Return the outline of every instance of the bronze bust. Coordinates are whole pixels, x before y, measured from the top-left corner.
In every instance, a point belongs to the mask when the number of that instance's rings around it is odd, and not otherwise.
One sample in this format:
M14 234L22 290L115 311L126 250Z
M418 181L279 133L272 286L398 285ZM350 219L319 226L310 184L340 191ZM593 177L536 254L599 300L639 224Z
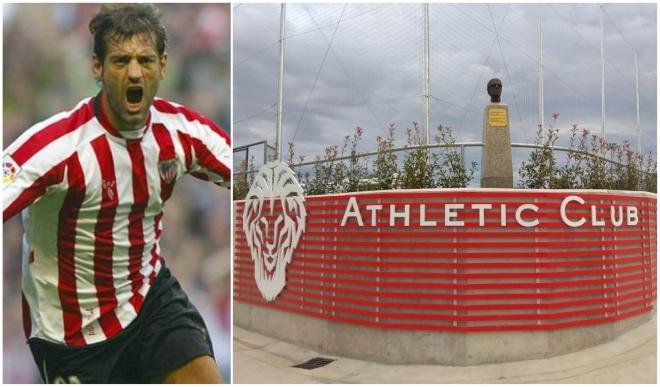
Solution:
M488 82L487 87L487 91L489 95L491 98L491 103L497 103L501 102L502 84L501 80L497 78L493 78Z

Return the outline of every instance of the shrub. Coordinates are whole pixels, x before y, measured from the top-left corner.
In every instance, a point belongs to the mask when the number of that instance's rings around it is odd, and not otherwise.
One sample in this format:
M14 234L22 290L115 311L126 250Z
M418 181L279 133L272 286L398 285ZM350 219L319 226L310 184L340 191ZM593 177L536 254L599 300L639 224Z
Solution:
M408 150L404 150L404 157L400 160L395 152L395 135L396 129L394 124L389 125L386 137L377 136L377 153L369 165L365 156L357 152L359 142L363 139L364 129L357 127L352 135L345 136L341 151L336 145L325 148L323 157L316 156L313 171L302 176L300 172L296 172L307 195L362 191L360 190L384 190L404 188L412 189L441 187L445 188L466 187L473 177L478 163L472 162L467 168L463 163L461 151L455 147L442 147L435 153L428 148L419 148L423 144L419 126L413 121L412 127L406 129ZM451 128L439 125L435 139L438 143L453 145L456 143ZM295 169L293 145L289 143L289 165Z
M316 156L315 160L313 176L305 175L304 184L306 194L311 195L324 194L333 192L337 192L337 188L336 179L337 179L335 162L338 152L337 146L327 146L324 151L324 158L325 162L321 162L322 160L320 156Z
M401 188L407 189L424 188L435 188L435 174L439 167L437 156L431 153L428 148L415 148L405 152L403 162L401 182ZM417 123L413 121L413 128L406 128L408 143L409 146L418 146L422 144L419 127Z
M657 192L657 163L650 152L647 158L643 158L641 163L643 172L641 176L640 183L638 189L643 191L655 193Z
M377 154L373 164L373 171L371 187L376 190L386 190L399 188L400 182L397 160L397 155L393 152L394 146L394 140L395 128L394 124L390 124L388 131L388 136L384 138L380 136L376 137L377 145Z
M446 188L461 188L466 187L472 179L477 167L477 162L472 162L467 169L464 163L464 158L461 151L456 147L440 147L438 153L442 161L441 166L438 170L438 177L436 182L436 186ZM435 137L436 142L441 144L454 145L456 142L451 128L440 125L437 127L438 133Z
M347 149L349 150L350 154L346 168L342 173L340 183L340 192L355 192L359 190L362 181L363 181L369 177L369 173L365 157L361 157L357 151L357 145L362 138L365 130L357 126L352 136L346 136L344 145L342 149L342 157ZM342 170L344 166L342 162Z
M610 143L586 129L578 129L577 125L573 125L570 131L569 146L571 150L567 152L567 156L564 165L558 168L553 147L558 138L558 130L553 127L559 115L555 114L553 123L548 129L539 128L537 135L537 143L539 143L543 133L546 133L545 139L540 148L534 149L530 154L529 159L521 164L520 173L521 179L519 185L523 188L603 189L630 190L656 192L657 187L656 162L651 154L646 157L632 150L628 141L624 141L622 145Z
M537 189L544 189L551 188L555 183L556 162L553 150L553 146L558 138L558 131L551 127L544 131L547 135L543 136L544 130L540 125L537 134L537 142L542 148L534 148L530 154L529 160L522 162L519 172L520 177L520 181L519 185L524 188ZM545 140L540 139L545 138Z
M453 146L441 147L434 152L429 148L418 147L423 145L419 125L415 122L407 130L407 148L401 161L395 152L395 125L388 126L387 137L376 137L377 153L371 163L357 151L359 143L363 140L364 129L357 127L353 133L344 137L344 143L341 149L334 145L325 148L323 157L316 156L311 173L302 174L295 165L294 145L290 143L287 162L294 171L307 195L353 192L364 190L414 189L439 187L446 188L466 187L474 176L477 166L475 161L466 167L460 150ZM564 161L560 163L561 153L556 153L554 147L559 138L559 129L554 128L559 114L553 114L553 122L546 128L539 127L537 134L537 143L539 147L532 150L528 159L521 164L519 186L523 188L552 189L610 189L656 191L657 187L656 162L651 153L646 157L633 151L627 141L620 145L608 143L588 130L573 125L570 130L569 150ZM249 167L245 161L241 163L234 184L234 198L243 198L249 189L250 177L246 172L252 169L253 159ZM451 127L439 125L434 139L438 144L456 145ZM297 162L302 163L305 157L299 156Z
M577 189L581 188L581 177L582 173L581 164L583 159L583 155L581 152L572 150L582 148L586 137L582 136L578 137L578 130L577 125L574 124L570 130L569 147L571 150L567 152L567 157L566 162L562 167L558 169L554 175L556 176L553 180L553 188L562 189Z

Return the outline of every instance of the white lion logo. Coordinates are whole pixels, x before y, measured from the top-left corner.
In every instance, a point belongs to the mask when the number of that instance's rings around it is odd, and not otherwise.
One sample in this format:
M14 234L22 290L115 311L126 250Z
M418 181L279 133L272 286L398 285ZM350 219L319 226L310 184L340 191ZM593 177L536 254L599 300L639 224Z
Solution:
M286 285L286 265L291 262L293 251L297 246L305 228L306 210L304 206L303 192L293 173L285 163L275 161L266 164L260 169L246 197L243 215L243 228L251 253L254 264L254 274L257 285L265 301L273 301Z

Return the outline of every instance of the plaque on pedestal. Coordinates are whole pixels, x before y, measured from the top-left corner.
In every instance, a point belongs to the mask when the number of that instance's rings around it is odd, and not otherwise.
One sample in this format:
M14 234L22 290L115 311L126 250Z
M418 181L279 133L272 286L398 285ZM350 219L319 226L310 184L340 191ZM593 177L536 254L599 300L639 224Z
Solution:
M511 150L511 141L509 127L509 117L508 106L500 101L500 97L502 89L502 85L500 79L492 79L488 84L487 90L491 98L491 103L486 106L484 111L483 138L483 144L481 168L481 188L513 188L513 183L512 161Z

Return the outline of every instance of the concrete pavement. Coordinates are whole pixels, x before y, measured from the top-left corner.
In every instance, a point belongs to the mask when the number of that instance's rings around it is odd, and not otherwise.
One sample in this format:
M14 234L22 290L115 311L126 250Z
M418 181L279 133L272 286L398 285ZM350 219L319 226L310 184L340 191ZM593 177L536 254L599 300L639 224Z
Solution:
M299 346L261 335L235 326L233 355L234 383L450 383L628 383L656 383L657 379L657 316L648 322L620 336L611 342L581 351L546 359L463 367L454 367L434 365L388 365L317 353ZM291 367L318 356L338 359L328 365L312 370L307 370Z

